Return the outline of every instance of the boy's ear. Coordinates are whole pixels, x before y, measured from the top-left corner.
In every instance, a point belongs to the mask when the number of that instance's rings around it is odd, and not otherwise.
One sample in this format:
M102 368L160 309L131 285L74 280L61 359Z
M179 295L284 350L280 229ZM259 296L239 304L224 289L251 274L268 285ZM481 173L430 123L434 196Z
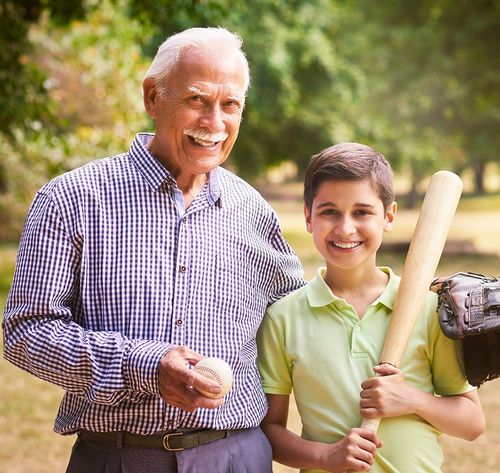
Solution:
M304 216L306 225L306 228L309 233L313 233L312 232L311 213L310 212L306 205L304 204L303 208L304 212Z
M384 231L387 232L391 231L394 225L395 216L397 211L397 204L396 202L392 202L389 206L386 212L385 220Z
M156 82L154 78L149 77L143 80L143 96L144 106L147 113L151 119L155 119L157 115L157 106L159 97L158 96L158 91L156 86Z

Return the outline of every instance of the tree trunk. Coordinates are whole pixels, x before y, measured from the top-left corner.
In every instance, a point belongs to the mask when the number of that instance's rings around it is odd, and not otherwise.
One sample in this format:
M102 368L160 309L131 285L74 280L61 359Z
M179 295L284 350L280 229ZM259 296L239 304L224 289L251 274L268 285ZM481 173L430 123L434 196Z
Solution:
M0 194L3 194L7 192L7 188L6 173L5 168L3 164L0 164Z
M419 180L415 175L414 173L412 176L412 181L410 190L408 192L405 197L405 205L408 209L412 209L416 206L419 196L417 191L417 187Z
M474 162L473 166L474 178L474 190L476 194L485 194L485 187L484 183L486 163L484 162Z

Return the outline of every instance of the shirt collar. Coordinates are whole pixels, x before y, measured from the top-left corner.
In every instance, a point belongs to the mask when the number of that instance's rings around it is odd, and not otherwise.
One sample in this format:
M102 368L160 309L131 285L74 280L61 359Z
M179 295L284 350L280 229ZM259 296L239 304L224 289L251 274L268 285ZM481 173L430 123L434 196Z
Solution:
M399 286L400 277L394 274L394 272L388 267L380 267L380 269L389 275L389 280L387 285L385 289L379 297L375 303L379 302L386 306L391 312L393 309Z
M150 152L147 146L150 141L154 137L154 133L138 133L134 139L129 150L129 155L143 177L153 190L158 190L165 182L170 185L177 186L175 178L171 174ZM207 198L211 206L221 197L221 190L218 167L209 173L207 187Z
M343 299L336 297L324 280L324 276L326 272L326 267L320 267L315 276L307 286L306 290L309 303L311 307L321 307L326 306L337 301L343 301ZM380 269L389 275L389 280L387 286L377 300L373 304L381 303L387 307L392 311L397 293L400 278L394 274L390 268L386 267L380 267Z

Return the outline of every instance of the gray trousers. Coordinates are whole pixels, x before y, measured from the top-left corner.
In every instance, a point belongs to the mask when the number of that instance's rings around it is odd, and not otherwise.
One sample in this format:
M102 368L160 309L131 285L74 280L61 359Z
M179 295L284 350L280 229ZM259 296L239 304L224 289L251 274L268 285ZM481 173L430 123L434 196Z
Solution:
M177 452L171 452L161 449L114 446L78 438L74 446L66 473L272 473L272 450L269 442L260 428L255 428L236 432L225 438L207 444Z

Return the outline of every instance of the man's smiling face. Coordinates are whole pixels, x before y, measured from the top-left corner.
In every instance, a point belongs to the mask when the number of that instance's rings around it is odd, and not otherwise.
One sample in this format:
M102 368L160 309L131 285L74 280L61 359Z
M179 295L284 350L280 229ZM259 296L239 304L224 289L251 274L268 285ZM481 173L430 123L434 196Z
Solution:
M183 52L176 69L167 77L163 90L158 88L151 79L149 85L145 84L145 101L148 114L154 119L156 126L155 136L150 145L150 149L154 156L164 164L176 178L180 177L198 176L208 173L227 159L238 135L245 98L245 77L243 64L236 54L225 51L211 51L204 53L190 50Z

